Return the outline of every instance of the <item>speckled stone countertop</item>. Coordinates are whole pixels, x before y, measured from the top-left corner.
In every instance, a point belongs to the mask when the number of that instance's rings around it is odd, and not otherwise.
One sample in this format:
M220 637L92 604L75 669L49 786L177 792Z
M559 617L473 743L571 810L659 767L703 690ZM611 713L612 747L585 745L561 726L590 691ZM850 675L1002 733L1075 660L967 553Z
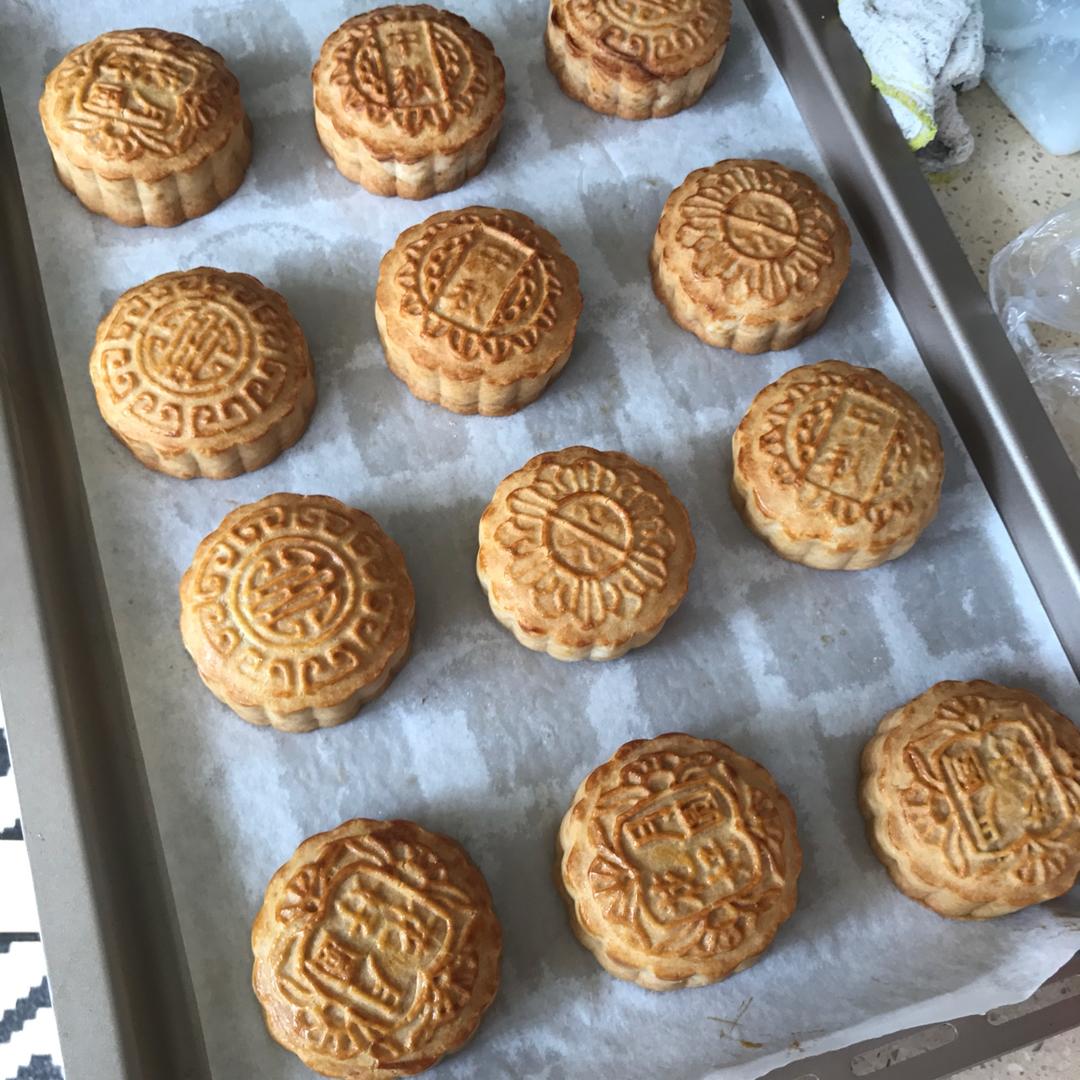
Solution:
M985 84L961 97L961 107L976 136L976 153L963 167L931 178L931 186L984 288L991 258L1007 242L1069 200L1080 197L1080 154L1055 158L1040 147ZM1020 1076L1034 1080L1078 1080L1080 1076L1080 1029L1076 1029L957 1075L954 1080L1012 1080ZM1080 1000L1076 1017L1080 1023Z
M930 177L931 187L984 287L992 255L1017 235L1070 200L1080 198L1080 153L1061 158L1049 154L1032 138L986 84L960 97L962 111L976 136L976 150L972 158L960 168Z
M1074 1029L1026 1049L1017 1051L1002 1058L954 1075L953 1080L1013 1080L1018 1077L1025 1077L1031 1080L1076 1080L1080 1070L1080 1032Z

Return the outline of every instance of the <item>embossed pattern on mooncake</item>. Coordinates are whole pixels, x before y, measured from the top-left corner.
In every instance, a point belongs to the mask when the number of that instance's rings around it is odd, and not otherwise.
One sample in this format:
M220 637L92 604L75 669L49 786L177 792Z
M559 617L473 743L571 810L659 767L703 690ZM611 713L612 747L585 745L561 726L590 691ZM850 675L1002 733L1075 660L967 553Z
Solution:
M463 359L482 357L491 363L501 363L511 352L533 352L545 332L554 328L558 315L558 303L566 289L559 263L527 218L515 212L472 208L449 215L441 215L407 246L395 281L401 291L399 313L421 319L420 334L431 339L445 336L452 350Z
M799 183L787 169L740 166L722 171L704 173L691 195L682 202L675 237L676 244L693 252L692 266L695 273L716 283L726 301L734 303L751 298L777 305L790 297L811 293L820 286L823 269L834 262L833 237L836 232L835 209L820 191Z
M466 117L490 88L490 64L453 21L441 18L431 9L420 6L412 8L387 8L352 18L337 32L329 78L346 112L361 114L377 125L390 124L406 135L415 136L429 127L444 134L457 117Z
M729 0L565 0L563 8L571 34L583 34L594 43L616 55L630 60L657 75L682 73L713 56L719 43L726 38L730 12Z
M236 81L215 59L219 56L185 35L154 30L108 32L68 54L54 73L51 91L68 102L68 109L59 121L66 130L80 133L88 151L102 158L130 161L145 154L170 157L188 150L200 132L210 128L221 112L227 98L236 93Z

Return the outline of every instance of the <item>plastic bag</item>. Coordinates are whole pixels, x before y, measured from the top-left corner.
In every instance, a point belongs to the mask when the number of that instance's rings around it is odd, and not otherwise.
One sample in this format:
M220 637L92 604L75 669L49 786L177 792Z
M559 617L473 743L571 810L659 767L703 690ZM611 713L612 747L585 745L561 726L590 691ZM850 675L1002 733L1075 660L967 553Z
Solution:
M1075 466L1080 472L1080 347L1044 348L1034 335L1033 324L1041 324L1080 337L1080 201L1073 202L1024 232L995 255L988 271L990 300L1046 411Z

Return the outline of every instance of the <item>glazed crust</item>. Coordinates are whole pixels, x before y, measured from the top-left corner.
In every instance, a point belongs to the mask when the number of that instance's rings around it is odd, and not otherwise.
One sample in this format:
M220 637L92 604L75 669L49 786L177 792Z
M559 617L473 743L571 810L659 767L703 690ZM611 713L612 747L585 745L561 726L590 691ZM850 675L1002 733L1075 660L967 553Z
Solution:
M59 179L91 210L126 226L173 226L210 211L239 187L251 158L251 126L243 108L238 83L217 52L184 35L148 28L109 32L73 50L49 73L38 108Z
M795 909L802 858L793 809L766 769L721 742L673 733L627 743L581 783L561 824L557 839L555 876L576 937L610 974L657 991L708 985L745 969L757 960ZM698 845L707 857L709 829L725 828L726 853L737 853L727 869L727 888L718 892L698 880L691 845ZM655 842L662 834L654 832L637 842L638 827L644 829L657 811L689 821L697 806L698 812L689 834L669 844ZM682 894L693 901L665 898L664 873L680 875Z
M421 1072L461 1047L473 1034L498 990L502 935L485 879L459 843L409 821L356 819L305 840L272 878L252 928L253 984L270 1035L316 1073L345 1080L388 1080ZM427 1030L400 1006L394 1016L392 997L374 1019L364 1008L373 990L367 981L388 967L397 978L386 990L412 990L412 1013L430 1012L436 1019ZM336 925L331 902L349 880L363 882L366 907L363 935L356 920L348 927ZM414 953L393 948L402 924L387 917L380 901L406 896ZM454 928L455 936L446 931L435 966L415 963L427 936L443 925ZM325 932L335 947L308 958L305 967L294 970L294 956ZM319 1017L332 1013L343 1022L322 1030ZM442 993L442 1005L417 1001L423 993ZM378 946L369 943L380 922L385 932ZM378 967L362 967L365 945ZM370 1034L386 1023L388 1028L374 1042Z
M299 733L343 723L383 691L408 657L415 617L415 594L401 551L373 518L330 497L279 493L234 510L202 541L180 584L181 628L184 643L207 687L246 722Z
M676 322L708 344L750 354L790 348L822 326L850 267L850 234L836 206L808 176L768 160L729 159L691 173L667 198L649 256L654 291Z
M480 521L477 573L494 615L525 646L564 660L613 660L652 640L685 597L696 549L687 512L658 473L623 453L577 446L538 455L501 482Z
M455 189L483 169L498 137L505 103L505 72L489 39L456 14L424 5L389 5L349 19L325 40L312 73L315 120L319 139L341 173L376 195L421 199ZM382 58L378 64L362 62L369 53Z
M859 570L874 567L906 553L938 512L945 459L936 425L912 397L877 370L829 360L791 370L758 393L733 436L732 501L750 530L785 558L819 569Z
M669 116L695 104L716 77L730 32L730 5L728 0L686 0L682 14L669 13L659 25L632 26L623 13L603 0L551 0L545 34L546 62L565 93L598 112L634 120Z
M485 207L471 207L439 213L404 231L381 262L376 293L376 321L389 368L416 396L461 414L509 415L537 398L564 367L570 356L582 305L577 266L563 251L556 238L522 213Z
M1072 887L1080 874L1080 730L1031 692L976 681L943 681L884 717L862 753L859 801L871 846L901 891L941 915L956 918L990 918L1060 896Z
M316 402L316 385L307 343L284 298L250 275L203 267L160 275L123 293L98 326L89 366L99 410L113 433L145 466L178 478L226 479L263 467L298 440L306 430Z

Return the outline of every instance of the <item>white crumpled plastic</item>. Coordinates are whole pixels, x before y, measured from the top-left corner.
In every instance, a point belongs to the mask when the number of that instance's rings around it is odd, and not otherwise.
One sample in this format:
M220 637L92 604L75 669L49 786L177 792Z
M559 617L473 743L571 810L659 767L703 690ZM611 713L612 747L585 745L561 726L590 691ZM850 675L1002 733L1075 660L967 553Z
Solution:
M1080 471L1080 347L1043 348L1032 329L1038 323L1065 333L1080 334L1080 201L1072 202L1024 232L995 255L989 270L990 300L1045 409L1074 464Z

